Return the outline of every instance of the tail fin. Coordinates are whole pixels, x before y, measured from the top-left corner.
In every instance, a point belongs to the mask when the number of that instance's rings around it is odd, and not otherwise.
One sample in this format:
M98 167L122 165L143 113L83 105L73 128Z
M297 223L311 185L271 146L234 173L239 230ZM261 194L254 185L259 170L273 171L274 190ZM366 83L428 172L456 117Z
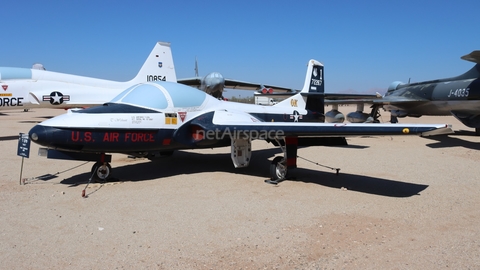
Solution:
M140 83L148 81L164 81L177 82L172 53L171 50L170 43L166 42L157 42L155 46L146 60L138 73L135 78L129 81L135 83Z
M476 63L476 65L470 69L470 70L463 74L459 76L455 77L455 79L471 79L478 78L480 75L480 52L479 50L475 50L468 54L461 57L461 59L469 61Z
M309 61L305 79L304 85L300 93L288 98L281 102L276 104L282 106L279 104L287 105L295 107L303 107L307 110L311 112L323 115L324 113L324 68L323 64L313 59Z

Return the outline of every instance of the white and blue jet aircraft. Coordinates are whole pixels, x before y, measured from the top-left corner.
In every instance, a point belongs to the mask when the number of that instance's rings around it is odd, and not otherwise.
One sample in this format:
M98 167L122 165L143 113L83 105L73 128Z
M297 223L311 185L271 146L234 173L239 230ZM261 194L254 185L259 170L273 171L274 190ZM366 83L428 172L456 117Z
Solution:
M140 83L150 81L169 81L176 82L176 77L170 44L166 42L157 42L153 49L138 73L132 80L124 82L113 81L69 74L47 71L40 65L34 65L32 69L11 67L0 67L0 84L2 88L0 91L0 110L22 109L27 110L31 108L82 108L96 106L100 105L110 100L116 96L122 91L131 86Z
M105 179L111 175L111 152L152 159L159 156L172 154L175 150L231 146L231 158L235 168L247 167L251 159L252 149L251 142L255 139L267 140L280 147L285 155L274 158L270 167L270 178L273 184L285 179L288 170L296 167L297 147L301 146L346 144L345 136L380 135L409 135L413 134L425 136L452 133L450 128L443 124L364 124L324 123L324 87L323 64L315 60L309 60L304 86L300 93L296 94L273 106L264 106L223 101L195 88L176 83L162 81L142 83L130 87L104 105L81 110L70 110L65 114L52 118L34 126L28 133L32 141L47 148L40 149L49 158L92 161L96 162L92 168L92 178Z

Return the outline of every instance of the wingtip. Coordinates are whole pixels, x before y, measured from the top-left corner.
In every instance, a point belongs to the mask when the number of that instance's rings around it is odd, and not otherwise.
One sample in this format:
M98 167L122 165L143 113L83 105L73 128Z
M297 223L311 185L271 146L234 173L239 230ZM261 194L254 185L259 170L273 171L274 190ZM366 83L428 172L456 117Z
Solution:
M425 137L432 136L443 135L454 134L454 132L451 125L447 124L444 125L444 126L433 130L421 133L421 135L419 136Z

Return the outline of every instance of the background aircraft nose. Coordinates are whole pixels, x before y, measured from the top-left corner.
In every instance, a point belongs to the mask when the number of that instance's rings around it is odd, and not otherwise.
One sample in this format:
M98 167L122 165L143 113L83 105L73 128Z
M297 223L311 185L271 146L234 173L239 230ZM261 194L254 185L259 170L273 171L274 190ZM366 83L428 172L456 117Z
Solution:
M203 88L202 90L211 95L217 98L221 98L222 96L223 90L224 92L225 79L220 73L216 72L212 72L205 76L202 83Z

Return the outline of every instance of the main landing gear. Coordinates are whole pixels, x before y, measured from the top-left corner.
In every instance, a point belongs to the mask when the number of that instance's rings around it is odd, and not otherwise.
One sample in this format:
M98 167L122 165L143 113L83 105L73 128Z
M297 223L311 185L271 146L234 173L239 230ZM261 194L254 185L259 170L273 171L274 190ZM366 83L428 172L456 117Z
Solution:
M265 181L266 183L275 184L275 185L281 182L286 179L290 179L293 178L289 174L289 170L297 168L297 157L316 165L336 171L336 175L339 175L340 168L335 168L323 165L317 163L301 157L297 156L297 151L299 143L299 139L296 137L282 137L280 138L275 138L275 145L279 146L283 153L283 157L279 156L274 158L270 165L270 179ZM345 138L339 137L337 138L324 138L326 139L321 141L315 140L305 141L305 137L300 143L301 145L320 146L334 146L347 145Z
M298 138L294 137L286 137L284 138L276 138L275 140L281 149L283 153L283 157L279 156L274 158L270 166L270 180L265 180L266 183L275 184L275 185L288 178L288 170L296 168L296 164L298 143Z
M371 107L372 109L370 115L373 119L373 123L380 123L379 117L380 119L381 115L379 111L379 110L381 107L381 105L372 105Z
M282 157L278 156L274 158L274 159L270 165L270 180L266 180L266 182L273 184L277 184L285 179L286 179L287 173L287 168L285 159Z

